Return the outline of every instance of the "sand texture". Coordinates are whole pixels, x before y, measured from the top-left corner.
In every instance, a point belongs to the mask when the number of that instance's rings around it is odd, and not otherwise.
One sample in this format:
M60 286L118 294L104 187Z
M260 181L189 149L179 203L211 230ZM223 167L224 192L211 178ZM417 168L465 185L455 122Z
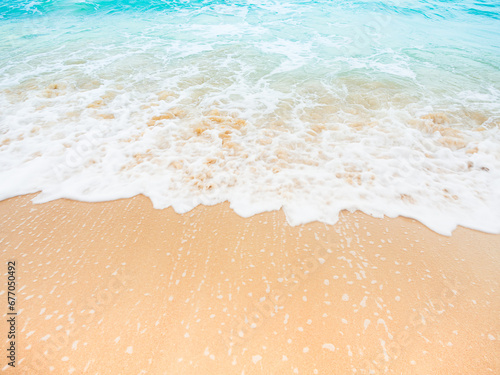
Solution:
M237 216L227 204L197 208L182 216L169 209L156 211L145 196L103 203L86 203L64 200L38 205L31 204L32 195L0 201L1 297L1 337L7 337L7 260L16 261L17 284L17 368L2 367L6 374L296 374L491 374L500 374L500 300L497 293L500 279L500 237L458 227L451 238L438 235L412 219L376 219L360 213L343 212L337 225L329 226L317 222L292 228L281 210L244 218Z

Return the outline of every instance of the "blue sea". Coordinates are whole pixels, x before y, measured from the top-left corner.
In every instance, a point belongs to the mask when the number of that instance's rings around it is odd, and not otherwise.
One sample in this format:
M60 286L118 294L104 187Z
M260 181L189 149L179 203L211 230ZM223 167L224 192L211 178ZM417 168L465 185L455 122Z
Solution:
M36 203L64 197L87 201L103 201L145 194L157 208L171 207L183 214L200 204L212 205L228 200L236 213L246 217L264 211L283 209L292 226L317 220L333 225L342 210L360 210L376 217L400 215L417 219L435 231L449 235L457 225L500 234L500 2L429 0L361 1L251 0L245 1L3 0L0 7L0 199L37 192Z

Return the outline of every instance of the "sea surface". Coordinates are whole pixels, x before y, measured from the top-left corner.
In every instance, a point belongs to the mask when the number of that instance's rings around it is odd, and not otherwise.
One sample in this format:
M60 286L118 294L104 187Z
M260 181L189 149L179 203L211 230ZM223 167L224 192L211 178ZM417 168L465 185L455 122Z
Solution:
M150 198L156 208L172 207L180 214L200 204L212 205L228 200L237 214L244 216L282 208L291 226L318 220L333 225L341 210L359 210L377 217L401 215L414 218L439 233L449 235L457 225L500 234L500 1L432 0L359 1L253 0L243 1L3 0L0 6L0 199L41 191L34 201L44 202L63 197L87 201L110 200L144 194Z

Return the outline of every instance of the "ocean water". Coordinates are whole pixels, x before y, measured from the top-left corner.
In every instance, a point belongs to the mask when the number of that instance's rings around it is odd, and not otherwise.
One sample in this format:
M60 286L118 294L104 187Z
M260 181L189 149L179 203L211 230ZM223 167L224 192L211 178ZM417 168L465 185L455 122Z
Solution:
M316 1L296 0L183 1L85 0L3 0L0 8L0 199L41 191L34 201L43 202L63 197L88 201L112 200L144 193L158 209L172 206L177 212L187 212L199 204L213 205L228 200L236 213L245 216L282 208L292 225L318 220L333 225L341 210L359 210L377 217L401 215L417 219L439 233L450 234L457 225L500 234L500 2L481 0Z

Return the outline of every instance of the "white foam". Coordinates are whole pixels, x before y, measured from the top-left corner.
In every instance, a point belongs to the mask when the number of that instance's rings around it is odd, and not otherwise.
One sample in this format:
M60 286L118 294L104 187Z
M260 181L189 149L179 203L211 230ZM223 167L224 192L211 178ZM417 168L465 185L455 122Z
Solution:
M328 21L319 17L312 30L299 21L289 35L275 28L277 15L289 14L289 7L262 1L256 14L244 7L231 18L233 7L216 6L207 13L188 11L131 21L126 15L113 16L112 22L102 25L102 19L89 19L88 24L112 38L93 37L93 48L88 48L86 38L63 32L54 46L52 35L40 36L28 46L22 38L13 40L18 55L0 65L0 199L41 191L34 202L44 202L63 197L87 201L103 201L143 194L150 198L155 208L172 207L181 214L201 204L213 205L227 200L236 213L244 217L282 208L290 224L297 225L317 220L334 225L341 210L361 210L376 217L401 215L415 218L437 232L448 235L459 225L494 233L500 233L500 91L490 82L465 75L458 80L441 68L450 62L436 60L425 64L394 47L351 56L332 47L346 42L345 29L330 33ZM455 83L447 87L432 78L437 70ZM55 26L60 33L72 24L69 19ZM490 65L482 64L484 75L495 76ZM212 11L226 21L215 25ZM0 25L0 34L11 32L7 25ZM312 7L303 12L319 12ZM182 20L193 15L190 23ZM299 32L307 31L307 39Z
M322 345L322 348L334 352L336 348L335 347L333 344L329 343L326 343Z

